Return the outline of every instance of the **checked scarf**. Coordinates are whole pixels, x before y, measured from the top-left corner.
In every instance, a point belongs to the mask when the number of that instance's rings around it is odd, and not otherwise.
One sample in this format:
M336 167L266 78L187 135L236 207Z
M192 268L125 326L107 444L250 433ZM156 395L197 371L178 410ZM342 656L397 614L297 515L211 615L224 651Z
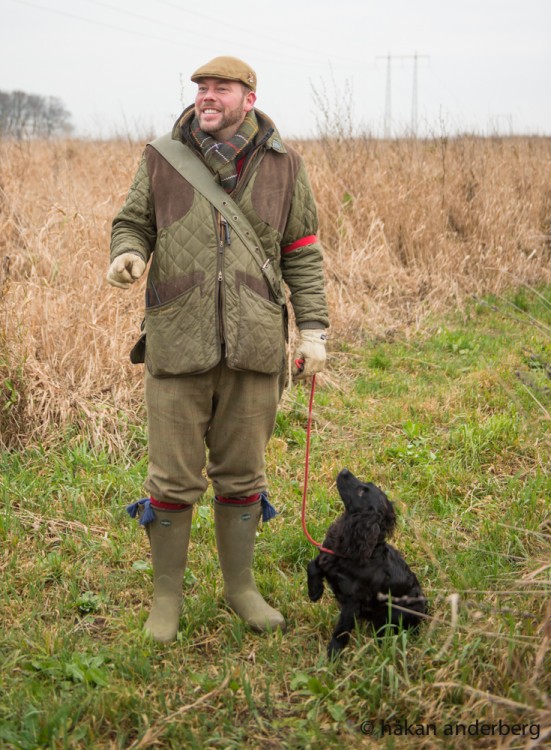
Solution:
M190 128L192 136L199 146L205 160L218 176L220 183L227 193L231 193L236 186L238 177L237 164L238 159L244 157L251 147L258 130L258 124L254 111L249 111L246 116L237 133L227 141L217 141L210 135L202 131L199 125L198 119L194 117Z

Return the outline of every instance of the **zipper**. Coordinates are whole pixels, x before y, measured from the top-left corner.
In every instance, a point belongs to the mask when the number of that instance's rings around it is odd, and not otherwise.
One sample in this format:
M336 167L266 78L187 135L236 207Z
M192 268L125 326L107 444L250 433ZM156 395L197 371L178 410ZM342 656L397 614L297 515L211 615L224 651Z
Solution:
M230 226L224 217L218 212L218 258L217 265L218 299L217 303L219 326L219 332L221 345L225 345L224 316L224 288L223 284L224 278L223 272L224 262L225 247L231 245L231 241Z

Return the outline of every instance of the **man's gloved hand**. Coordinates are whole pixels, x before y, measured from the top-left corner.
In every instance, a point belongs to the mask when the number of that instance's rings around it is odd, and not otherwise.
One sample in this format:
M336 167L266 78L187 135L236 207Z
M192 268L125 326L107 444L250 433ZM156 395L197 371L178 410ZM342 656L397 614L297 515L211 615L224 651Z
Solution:
M326 346L327 335L325 329L305 329L300 332L300 340L293 358L292 371L293 380L300 380L308 377L323 370L326 359Z
M132 252L126 252L115 258L108 269L107 278L108 283L116 287L126 289L144 274L146 265L142 258L137 254Z

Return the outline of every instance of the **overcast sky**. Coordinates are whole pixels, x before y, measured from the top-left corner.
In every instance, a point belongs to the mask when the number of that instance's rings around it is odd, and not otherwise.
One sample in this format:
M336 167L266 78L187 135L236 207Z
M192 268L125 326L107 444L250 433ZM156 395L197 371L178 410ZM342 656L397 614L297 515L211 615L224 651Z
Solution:
M132 133L138 137L166 132L183 107L193 101L196 86L188 79L194 70L216 55L231 54L246 60L258 73L257 106L272 117L284 136L315 136L326 115L333 124L338 119L381 136L390 128L394 136L417 124L418 132L438 135L460 131L551 134L551 0L279 0L273 4L248 0L196 2L181 0L0 0L0 89L59 97L71 113L77 135L96 137ZM411 117L416 102L417 121Z

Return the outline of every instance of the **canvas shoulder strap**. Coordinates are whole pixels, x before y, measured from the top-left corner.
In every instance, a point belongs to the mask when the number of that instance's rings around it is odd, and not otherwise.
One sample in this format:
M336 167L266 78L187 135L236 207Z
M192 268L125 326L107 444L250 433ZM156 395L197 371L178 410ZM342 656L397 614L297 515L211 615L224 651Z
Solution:
M166 134L148 144L156 150L219 211L254 258L261 270L276 301L280 304L284 304L285 300L277 277L269 259L266 258L262 245L250 223L238 205L213 178L212 174L202 160L185 144L172 138L171 134Z

